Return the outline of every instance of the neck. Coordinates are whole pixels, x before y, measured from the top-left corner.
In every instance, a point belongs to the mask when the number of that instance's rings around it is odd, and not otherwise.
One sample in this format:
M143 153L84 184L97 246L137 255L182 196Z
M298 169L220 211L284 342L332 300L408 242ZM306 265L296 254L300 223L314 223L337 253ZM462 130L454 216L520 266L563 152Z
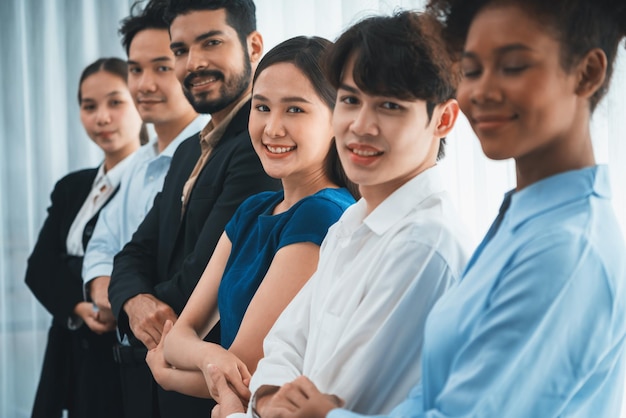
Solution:
M122 161L136 150L138 149L139 145L138 140L136 143L134 142L130 145L122 149L115 152L105 154L104 163L104 171L107 172L117 165L118 163Z
M564 172L583 168L595 165L595 160L589 128L589 124L584 122L584 118L580 118L583 122L577 124L566 134L560 139L551 141L548 145L532 153L516 159L517 190L520 190L547 177Z
M156 123L153 125L157 136L158 152L161 153L184 129L196 118L197 114L194 112L187 112L184 116L172 121L170 121L163 123Z
M215 112L211 114L211 119L214 127L218 126L230 113L241 100L245 97L251 93L251 87L248 87L239 97L234 100L223 109L219 111Z
M320 171L307 176L306 178L284 178L282 181L284 196L283 201L274 209L274 214L278 214L286 211L299 201L308 196L312 195L325 188L337 188L339 187L335 184L320 170Z
M399 188L428 169L434 167L437 163L431 162L418 166L413 170L399 177L382 184L378 184L370 186L364 185L359 185L359 191L366 204L366 216L372 212L385 200Z

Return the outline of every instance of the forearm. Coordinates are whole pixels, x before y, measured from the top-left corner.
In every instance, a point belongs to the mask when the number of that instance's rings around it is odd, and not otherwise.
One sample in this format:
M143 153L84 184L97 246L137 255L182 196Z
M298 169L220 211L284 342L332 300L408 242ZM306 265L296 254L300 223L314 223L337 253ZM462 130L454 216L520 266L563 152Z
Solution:
M210 361L210 353L212 349L217 348L221 349L221 347L211 347L216 345L203 341L197 333L192 328L185 324L175 324L172 330L165 340L164 345L164 357L167 362L179 369L197 371L201 371L203 366Z
M162 388L168 391L175 391L190 396L201 398L210 398L209 391L204 377L201 371L179 370L181 369L168 368L170 369L163 369L157 372L153 371L153 376Z

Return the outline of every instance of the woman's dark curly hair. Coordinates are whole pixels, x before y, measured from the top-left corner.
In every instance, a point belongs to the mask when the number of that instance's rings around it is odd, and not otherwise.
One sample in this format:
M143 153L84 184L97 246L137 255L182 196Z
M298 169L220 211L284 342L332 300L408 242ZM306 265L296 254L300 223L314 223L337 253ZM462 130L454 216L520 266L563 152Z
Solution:
M592 112L608 89L619 44L626 34L626 1L622 0L430 0L426 8L444 23L444 35L453 54L459 54L463 49L469 28L477 13L486 7L506 5L516 5L538 19L542 24L551 29L555 37L561 43L561 66L567 72L592 49L601 48L606 55L608 64L604 83L589 100Z

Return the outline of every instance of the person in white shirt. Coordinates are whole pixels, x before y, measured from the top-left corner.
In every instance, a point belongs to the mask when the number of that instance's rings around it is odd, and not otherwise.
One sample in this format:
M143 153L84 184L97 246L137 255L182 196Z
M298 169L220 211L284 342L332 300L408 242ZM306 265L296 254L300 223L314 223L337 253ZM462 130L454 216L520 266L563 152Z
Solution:
M410 12L403 12L391 17L373 17L356 24L339 38L327 57L326 76L338 90L333 122L339 156L349 178L358 184L362 199L348 209L331 229L322 245L317 271L280 316L264 341L264 356L252 377L249 387L252 397L248 415L262 415L285 402L282 386L305 374L322 392L337 394L351 410L363 413L385 413L406 396L421 374L420 357L425 319L434 303L461 275L469 254L469 239L443 183L441 169L436 163L444 154L444 139L454 126L459 108L454 97L457 78L453 74L452 61L445 53L432 21L425 16ZM231 378L214 366L211 391L220 404L214 416L244 411L244 407L226 383L232 384Z
M128 57L128 84L134 102L143 121L153 125L156 137L139 150L121 182L121 188L118 194L101 214L86 251L83 266L83 278L88 296L101 311L111 311L108 296L108 286L113 265L113 258L130 239L133 233L151 207L156 194L161 190L172 156L181 142L199 132L211 118L206 115L198 115L187 100L173 71L174 56L169 47L168 27L162 16L162 12L153 1L140 15L130 16L123 21L120 31Z

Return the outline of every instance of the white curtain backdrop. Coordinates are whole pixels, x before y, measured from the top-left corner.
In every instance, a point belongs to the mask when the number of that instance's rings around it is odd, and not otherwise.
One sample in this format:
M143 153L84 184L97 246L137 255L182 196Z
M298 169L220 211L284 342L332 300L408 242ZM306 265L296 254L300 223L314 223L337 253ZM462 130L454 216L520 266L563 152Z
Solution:
M99 150L90 142L80 125L76 95L77 80L84 66L101 56L124 56L116 31L120 20L128 14L132 0L1 0L0 5L0 328L0 418L29 417L39 375L50 317L30 293L23 281L26 260L45 216L52 187L59 178L70 171L96 165L100 158ZM514 186L515 174L512 162L492 162L484 157L477 141L465 119L461 118L448 140L447 156L442 163L446 168L450 189L465 221L478 241L495 216L504 192ZM424 0L256 0L259 31L264 35L266 51L284 39L298 35L318 35L333 40L349 25L366 16L378 13L390 13L399 9L421 9ZM624 231L626 226L626 56L621 47L610 95L604 99L594 115L592 133L598 162L610 164L615 207Z

